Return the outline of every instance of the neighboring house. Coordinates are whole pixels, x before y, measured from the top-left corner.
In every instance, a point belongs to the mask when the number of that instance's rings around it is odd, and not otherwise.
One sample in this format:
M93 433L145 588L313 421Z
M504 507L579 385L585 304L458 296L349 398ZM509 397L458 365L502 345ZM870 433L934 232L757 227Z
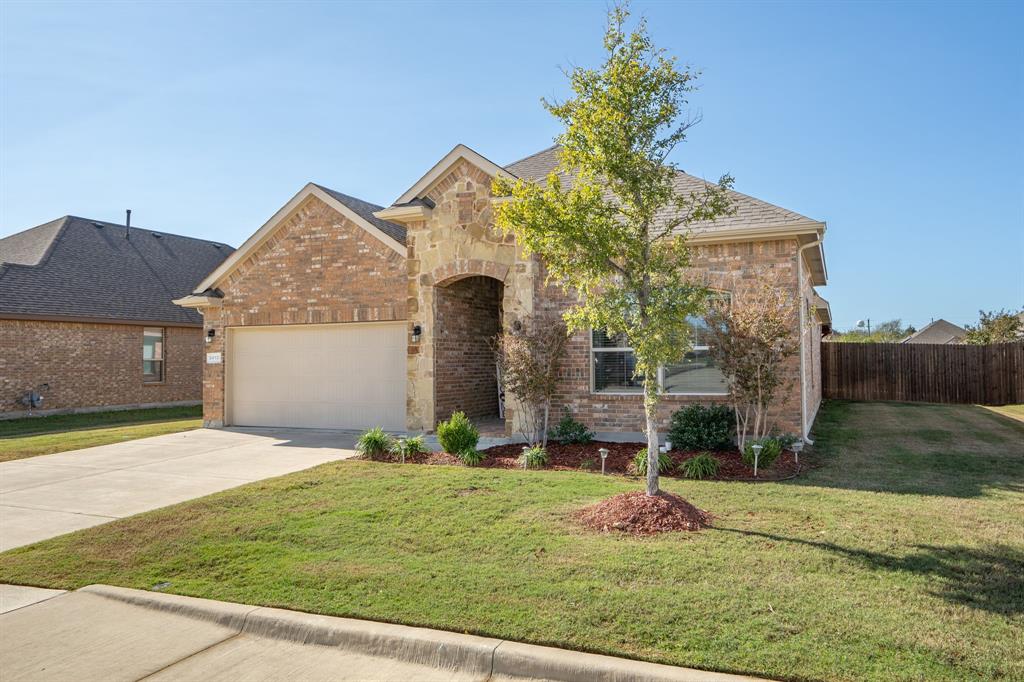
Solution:
M966 329L942 319L933 321L918 331L899 342L901 343L928 344L950 344L961 343L967 333Z
M201 310L211 339L204 383L205 421L208 425L249 425L427 430L458 409L480 422L496 421L499 410L495 363L488 342L500 329L515 329L538 312L562 312L570 301L558 287L545 285L543 264L527 256L492 224L491 179L498 174L540 180L558 164L557 148L550 148L503 168L460 144L386 209L315 184L307 185L179 304ZM737 212L712 224L695 225L691 240L695 272L716 289L728 292L739 278L752 276L756 268L774 269L802 300L800 334L802 354L788 365L792 388L779 400L779 428L795 433L808 431L820 402L819 329L828 308L812 288L827 283L821 240L825 224L733 191ZM555 419L566 409L597 432L639 432L643 426L641 387L632 376L633 354L621 341L597 332L573 335L563 367ZM662 370L665 395L660 411L665 421L680 405L725 401L725 384L706 347L698 344L683 362ZM679 173L679 191L702 188L702 179ZM513 432L514 410L506 410L504 429Z
M0 240L0 417L20 416L29 409L22 399L30 391L42 396L42 403L32 413L195 403L202 399L202 316L173 304L171 300L188 293L195 282L217 267L234 249L219 243L71 216L67 216Z

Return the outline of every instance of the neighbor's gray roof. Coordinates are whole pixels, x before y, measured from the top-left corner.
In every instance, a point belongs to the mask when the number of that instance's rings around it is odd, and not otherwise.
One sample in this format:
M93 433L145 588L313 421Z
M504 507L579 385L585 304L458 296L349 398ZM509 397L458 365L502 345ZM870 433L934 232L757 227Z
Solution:
M957 342L967 334L967 330L941 318L932 322L902 341L902 343L937 344L947 344Z
M398 224L377 218L373 213L381 210L385 207L344 194L313 182L313 184L340 202L392 238L404 245L406 241L406 228Z
M196 311L173 305L172 300L186 295L233 251L231 247L215 242L132 227L126 240L126 226L72 216L67 216L0 240L0 314L108 319L112 321L149 321L176 324L202 324L202 318Z
M782 227L804 223L820 222L800 214L738 192L730 190L729 194L736 210L735 215L721 217L713 222L695 222L690 225L691 229L709 232L739 228L762 227ZM529 180L541 180L558 167L560 146L555 145L506 166L505 170L518 177ZM680 171L676 175L675 187L678 193L702 192L707 183L702 179ZM661 218L668 219L667 213ZM561 179L566 180L564 173Z

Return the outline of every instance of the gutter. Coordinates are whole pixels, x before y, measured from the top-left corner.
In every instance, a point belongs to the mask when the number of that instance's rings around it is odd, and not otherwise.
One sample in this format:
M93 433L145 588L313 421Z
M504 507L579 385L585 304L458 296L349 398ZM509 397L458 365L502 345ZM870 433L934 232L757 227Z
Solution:
M806 306L802 295L803 279L803 252L807 249L821 245L823 236L819 235L815 240L798 248L797 257L798 273L798 290L800 317L800 375L801 383L800 387L801 405L801 437L804 442L813 445L813 441L808 436L807 411L806 400L807 396L806 377L806 350L803 339L807 322L806 317Z

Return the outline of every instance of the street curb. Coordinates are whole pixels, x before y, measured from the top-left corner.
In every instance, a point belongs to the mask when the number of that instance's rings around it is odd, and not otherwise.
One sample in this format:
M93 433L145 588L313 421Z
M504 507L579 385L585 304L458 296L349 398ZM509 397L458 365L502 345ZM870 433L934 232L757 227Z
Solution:
M505 679L537 679L560 682L757 682L758 678L697 670L438 630L255 606L103 585L91 585L77 590L141 607L217 623L244 634L304 644L324 646L446 670L456 670Z

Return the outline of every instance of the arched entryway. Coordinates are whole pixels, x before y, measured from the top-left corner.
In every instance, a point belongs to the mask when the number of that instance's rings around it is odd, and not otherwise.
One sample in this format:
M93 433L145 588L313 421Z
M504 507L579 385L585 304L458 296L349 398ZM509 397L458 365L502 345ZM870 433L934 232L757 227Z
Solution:
M480 275L470 275L450 279L435 285L434 354L434 422L447 419L456 411L462 411L486 433L500 427L504 432L504 424L499 415L499 389L494 355L491 342L502 328L504 285L499 279Z

